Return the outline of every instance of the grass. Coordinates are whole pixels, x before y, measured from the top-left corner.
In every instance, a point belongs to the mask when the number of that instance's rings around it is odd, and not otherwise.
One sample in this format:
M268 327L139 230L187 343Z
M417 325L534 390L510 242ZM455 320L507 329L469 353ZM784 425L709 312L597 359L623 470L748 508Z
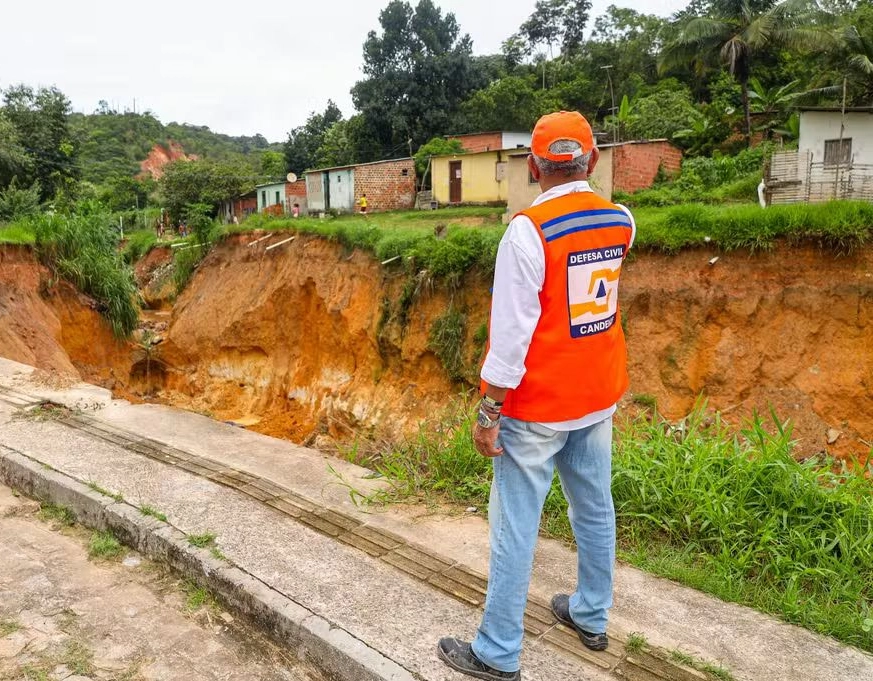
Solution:
M654 410L657 408L657 398L652 395L643 393L641 394L634 394L632 398L633 403L639 406L647 409Z
M67 644L62 660L63 664L75 675L90 675L94 673L94 653L86 646L80 642L73 640Z
M433 322L429 334L428 349L434 352L443 365L450 380L457 382L462 381L467 373L464 357L464 343L466 328L466 315L454 307L450 307L443 316L436 318Z
M73 215L42 214L18 223L18 228L34 232L36 251L43 263L57 275L69 281L96 301L98 310L109 322L117 337L126 337L136 328L139 317L136 287L131 269L125 265L117 251L117 236L106 214L84 210L80 213Z
M88 487L92 490L104 496L111 498L115 501L119 503L124 502L124 497L119 493L113 493L102 487L97 483L92 481L88 483Z
M631 653L642 651L648 644L646 637L642 634L637 632L631 632L628 636L625 646L626 650Z
M702 407L679 432L650 414L618 428L613 463L613 488L618 526L619 556L631 564L734 602L744 604L873 652L873 631L864 631L865 620L873 616L873 485L863 470L851 470L832 461L794 461L790 432L775 419L769 426L756 417L740 437L729 433L717 418L705 420ZM377 502L419 499L434 502L487 508L491 469L489 463L475 452L469 435L470 416L461 408L437 426L376 459L363 460L393 484L370 499ZM570 541L573 535L567 517L567 503L556 479L545 503L542 527L546 535ZM873 465L867 463L866 474L873 475Z
M206 606L212 609L217 607L216 599L209 590L201 586L192 580L187 580L181 585L186 596L186 606L188 610L193 611L198 610L202 607Z
M76 517L72 510L67 507L48 502L40 503L40 509L37 515L43 521L56 523L62 526L70 527L74 525L76 521Z
M148 517L152 517L162 522L167 523L167 516L163 513L148 505L142 505L140 509L141 514Z
M106 531L95 531L90 538L88 549L89 556L96 559L111 560L118 558L124 552L124 548L114 535L110 532Z
M678 649L673 649L669 654L670 660L678 664L707 673L720 681L735 681L735 677L726 669L720 666L704 662Z
M0 639L1 639L21 629L21 624L15 620L9 619L0 619Z
M148 230L133 232L128 235L126 242L122 251L122 258L128 265L133 265L146 255L158 245L158 240L154 230Z
M5 226L0 225L0 244L23 245L33 245L36 240L34 232L25 224L13 224Z
M873 204L862 202L833 202L824 204L806 204L775 206L763 209L756 205L718 206L691 204L663 209L638 209L634 211L638 227L636 247L643 250L667 253L676 253L684 249L707 245L726 251L745 249L753 252L772 250L781 238L793 244L810 243L838 255L851 255L873 238Z
M188 535L188 541L191 546L198 548L206 548L212 546L215 542L216 538L216 534L209 532L201 534Z

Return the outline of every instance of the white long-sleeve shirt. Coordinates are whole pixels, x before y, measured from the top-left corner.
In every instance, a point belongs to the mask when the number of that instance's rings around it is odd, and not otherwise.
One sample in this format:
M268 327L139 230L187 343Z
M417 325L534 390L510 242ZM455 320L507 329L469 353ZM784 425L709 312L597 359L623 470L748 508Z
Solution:
M511 221L499 247L496 262L490 326L490 348L481 372L481 379L496 387L514 389L520 384L526 371L525 362L533 334L541 316L540 294L545 280L545 254L537 228L527 216L517 216ZM576 430L594 425L613 415L616 409L615 405L606 409L588 414L576 420L542 423L547 427L561 431ZM588 182L578 181L560 185L543 193L533 202L533 206L571 193L592 191ZM636 234L636 226L630 211L620 205L630 218L632 227L631 246Z

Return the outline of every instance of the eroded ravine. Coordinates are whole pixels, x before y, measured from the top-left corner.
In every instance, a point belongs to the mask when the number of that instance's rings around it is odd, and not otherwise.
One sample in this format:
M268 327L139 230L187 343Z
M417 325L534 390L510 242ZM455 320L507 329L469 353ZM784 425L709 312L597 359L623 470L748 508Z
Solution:
M311 443L320 433L346 439L375 432L407 432L451 402L459 391L430 347L433 324L450 309L465 315L463 362L472 377L480 345L475 337L487 318L490 281L473 273L451 288L424 275L411 279L398 263L384 267L368 254L305 235L270 253L252 243L256 235L232 237L213 249L173 307L145 314L161 340L160 344L117 343L89 302L65 284L46 286L47 274L26 250L0 247L0 355L55 371L77 370L85 379L110 387L123 397L153 395L160 401L235 421L268 434ZM701 394L734 425L771 404L782 419L793 420L799 453L808 455L827 450L842 455L868 453L873 439L873 254L838 257L813 249L780 245L774 252L754 255L691 250L673 256L640 254L627 264L622 283L622 301L628 338L632 385L627 402L657 400L659 410L671 420L687 415ZM168 254L157 249L137 269L142 282L151 282L145 299L159 308L171 289L161 283ZM842 433L829 447L828 430Z

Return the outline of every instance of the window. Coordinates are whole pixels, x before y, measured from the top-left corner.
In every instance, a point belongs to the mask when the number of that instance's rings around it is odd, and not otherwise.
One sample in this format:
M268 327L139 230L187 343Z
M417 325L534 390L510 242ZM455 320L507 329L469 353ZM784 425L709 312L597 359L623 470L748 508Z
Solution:
M852 155L852 139L848 138L841 140L826 140L824 144L824 167L834 167L838 165L849 165Z
M267 199L266 190L262 190L262 206L265 207L267 206Z
M407 168L403 168L401 172L401 175L404 177L408 177L409 173L409 169Z
M278 191L277 190L275 196L276 198L275 203L277 204L281 203L280 198L280 192Z
M535 179L529 169L528 170L528 181L530 185L534 185L538 184L537 180Z

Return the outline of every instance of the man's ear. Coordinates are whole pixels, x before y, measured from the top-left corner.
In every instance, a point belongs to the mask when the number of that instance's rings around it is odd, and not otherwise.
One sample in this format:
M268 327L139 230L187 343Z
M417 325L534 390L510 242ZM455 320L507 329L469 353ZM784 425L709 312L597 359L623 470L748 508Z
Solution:
M598 162L600 157L600 153L598 148L594 147L591 153L591 158L589 162L587 176L591 177Z
M527 160L529 171L534 180L538 182L540 181L541 173L540 169L534 160L533 155L529 155Z

